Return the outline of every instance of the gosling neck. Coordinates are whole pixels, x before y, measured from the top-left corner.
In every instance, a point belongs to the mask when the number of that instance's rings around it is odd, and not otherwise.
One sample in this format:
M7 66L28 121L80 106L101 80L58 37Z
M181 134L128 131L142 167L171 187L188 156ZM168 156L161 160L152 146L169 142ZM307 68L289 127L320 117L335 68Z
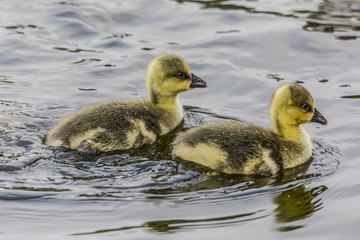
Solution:
M279 122L274 122L273 125L274 132L280 136L282 138L286 140L299 141L301 141L302 140L304 135L304 131L300 125L298 124L288 124L285 126L278 121Z
M304 135L304 131L300 125L300 123L295 120L292 120L287 114L283 114L284 111L272 111L271 114L271 118L273 126L273 129L276 134L282 138L286 140L299 141L301 141Z
M165 134L167 133L179 125L183 118L183 112L181 103L178 101L178 97L177 96L171 97L158 96L154 95L150 95L152 104L158 109L160 114L159 115L160 119L159 119L161 130L161 134Z
M153 104L160 107L160 108L169 109L176 109L180 107L182 107L181 106L178 100L178 95L162 96L153 92L151 92L150 95L150 99Z

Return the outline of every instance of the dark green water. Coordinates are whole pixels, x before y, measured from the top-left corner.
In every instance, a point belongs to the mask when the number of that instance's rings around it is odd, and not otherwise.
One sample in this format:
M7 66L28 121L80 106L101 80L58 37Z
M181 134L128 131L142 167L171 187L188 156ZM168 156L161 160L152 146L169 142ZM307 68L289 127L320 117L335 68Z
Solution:
M0 6L0 195L0 239L190 239L341 239L357 239L360 233L360 119L360 1L321 0L241 1L172 1L168 0L150 1L87 1L3 0ZM328 126L310 125L304 126L314 140L314 159L306 166L291 170L271 178L254 178L223 174L215 175L206 168L171 157L169 144L174 137L173 133L159 140L156 144L143 149L85 156L65 149L48 147L42 143L43 137L61 117L88 105L111 99L135 99L147 96L144 80L146 66L152 58L163 53L177 54L188 61L194 73L206 80L210 86L206 89L197 89L180 95L186 114L184 124L178 130L206 122L232 119L270 126L268 107L273 91L282 84L299 81L312 93L317 107L329 121Z

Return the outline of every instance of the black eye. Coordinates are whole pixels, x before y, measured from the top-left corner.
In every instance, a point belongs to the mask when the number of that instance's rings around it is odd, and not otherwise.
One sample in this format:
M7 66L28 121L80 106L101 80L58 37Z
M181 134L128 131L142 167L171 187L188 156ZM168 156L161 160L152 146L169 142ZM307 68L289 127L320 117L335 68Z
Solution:
M180 79L183 79L187 76L182 72L180 72L176 74L176 77Z
M303 103L302 105L301 103L301 108L309 112L310 110L311 112L311 108L309 104L305 103Z

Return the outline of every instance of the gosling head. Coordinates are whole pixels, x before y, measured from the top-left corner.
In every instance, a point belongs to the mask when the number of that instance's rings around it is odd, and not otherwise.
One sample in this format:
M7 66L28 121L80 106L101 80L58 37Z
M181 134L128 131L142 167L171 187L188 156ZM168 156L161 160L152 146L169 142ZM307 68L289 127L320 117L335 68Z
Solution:
M200 87L202 88L207 87L206 82L192 73L190 68L186 61L178 56L172 55L162 55L153 59L150 63L148 67L147 76L147 87L152 101L155 102L160 98L174 98L180 93L191 89Z
M290 126L288 125L297 126L306 123L315 122L326 126L327 121L323 115L316 109L313 99L309 92L303 87L297 84L286 84L277 89L274 94L272 103L271 108L271 116L275 131L276 130L280 130L284 126Z

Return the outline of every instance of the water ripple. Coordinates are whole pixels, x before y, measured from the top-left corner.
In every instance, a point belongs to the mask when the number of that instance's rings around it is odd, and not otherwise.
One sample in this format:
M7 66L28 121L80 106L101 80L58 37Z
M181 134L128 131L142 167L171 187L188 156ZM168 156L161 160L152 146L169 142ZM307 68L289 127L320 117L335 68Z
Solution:
M359 1L316 0L276 1L190 0L138 1L99 1L95 2L71 0L49 2L45 0L24 1L6 1L0 7L0 92L0 200L4 206L1 235L19 233L36 238L58 235L107 234L104 239L111 239L118 233L126 234L118 238L131 238L130 233L140 232L138 239L153 239L159 237L159 232L181 232L184 238L194 237L194 232L214 234L212 239L223 237L234 238L245 231L276 239L273 232L292 232L292 236L307 234L320 239L337 236L335 225L344 228L349 239L355 231L357 218L356 209L358 198L358 143L359 55L356 51L360 35ZM269 178L219 174L199 165L172 157L170 144L177 132L211 121L241 121L246 120L264 125L268 124L268 106L273 90L281 84L294 81L303 83L314 94L314 98L329 119L328 128L313 129L314 136L323 136L327 139L314 139L313 158L306 164ZM82 154L67 149L50 147L43 144L43 139L55 122L65 115L87 105L111 99L130 99L147 96L144 79L147 61L161 53L174 53L187 59L193 71L209 83L209 87L203 91L182 94L180 98L185 107L185 117L183 125L151 146L137 150L90 154ZM338 217L336 224L331 219L336 213ZM345 167L342 150L347 157ZM340 149L329 144L337 143ZM323 212L312 218L317 211Z

